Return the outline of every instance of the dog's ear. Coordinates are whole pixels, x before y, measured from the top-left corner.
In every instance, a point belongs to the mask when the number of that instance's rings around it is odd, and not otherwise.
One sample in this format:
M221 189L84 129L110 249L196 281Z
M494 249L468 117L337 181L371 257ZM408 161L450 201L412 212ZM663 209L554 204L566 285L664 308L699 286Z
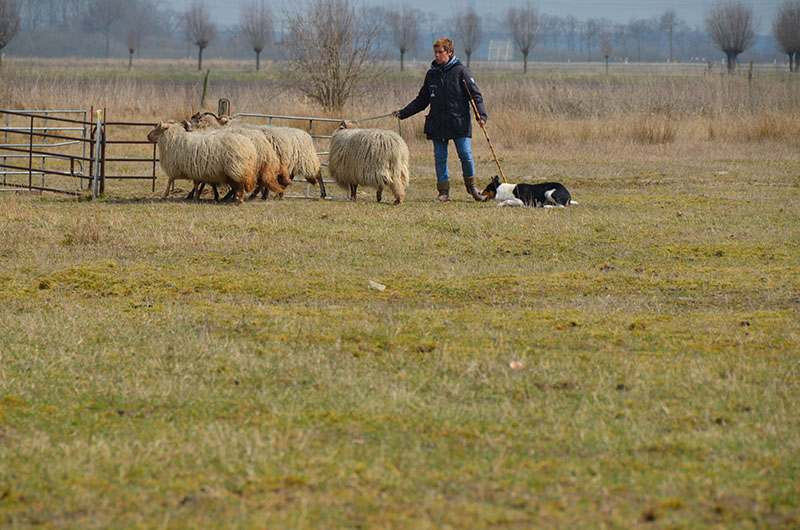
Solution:
M497 186L501 185L500 184L500 180L498 175L495 175L492 180L493 181L491 182Z

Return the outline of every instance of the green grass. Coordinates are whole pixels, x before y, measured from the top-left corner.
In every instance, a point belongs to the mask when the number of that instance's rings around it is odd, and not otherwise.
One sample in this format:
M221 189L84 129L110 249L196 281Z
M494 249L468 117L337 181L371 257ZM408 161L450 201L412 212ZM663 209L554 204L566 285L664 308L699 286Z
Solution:
M431 204L434 189L428 152L415 155L408 201L400 206L376 205L367 189L359 202L286 200L232 206L154 199L148 189L119 184L100 202L0 194L0 527L263 527L278 528L387 527L745 527L796 528L800 522L800 354L800 281L798 160L704 159L679 162L666 154L630 161L583 160L584 155L537 161L537 176L558 175L581 205L562 210L503 209L470 201L455 181L452 204ZM529 155L504 159L508 176L526 174ZM490 174L494 161L482 157L478 174ZM370 279L386 286L384 292L369 288Z

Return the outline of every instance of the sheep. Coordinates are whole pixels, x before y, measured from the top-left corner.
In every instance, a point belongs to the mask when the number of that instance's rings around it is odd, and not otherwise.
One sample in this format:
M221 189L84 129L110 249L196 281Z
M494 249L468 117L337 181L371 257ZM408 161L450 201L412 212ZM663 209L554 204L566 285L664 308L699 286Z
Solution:
M147 136L148 140L158 144L160 162L169 179L163 198L167 197L174 180L184 179L215 184L227 183L234 191L239 203L243 202L244 194L254 190L258 168L258 154L254 145L247 137L238 134L221 131L213 134L207 133L189 133L184 129L185 125L172 122L160 122Z
M322 175L321 164L314 145L311 135L304 131L299 129L287 127L262 126L251 124L243 123L225 116L219 117L210 112L193 114L191 121L198 129L207 128L217 128L227 126L239 128L255 128L261 132L273 146L278 157L289 179L301 178L313 185L318 183L322 199L327 196Z
M225 133L234 133L247 137L253 144L256 149L258 157L258 167L256 187L250 198L254 198L260 192L265 201L271 191L281 199L285 189L292 182L281 164L272 145L259 130L251 128L240 127L235 129L225 130ZM184 121L184 128L188 131L194 131L196 126ZM222 131L222 129L213 129L205 132L212 135L217 131ZM202 187L197 191L202 192ZM215 188L215 198L217 197Z
M409 152L405 141L396 133L385 130L352 128L357 125L352 122L343 122L341 127L332 133L328 161L328 170L337 185L350 191L350 199L355 201L358 184L377 188L376 199L381 202L383 187L389 187L396 198L393 204L399 204L405 199L405 189L409 183Z

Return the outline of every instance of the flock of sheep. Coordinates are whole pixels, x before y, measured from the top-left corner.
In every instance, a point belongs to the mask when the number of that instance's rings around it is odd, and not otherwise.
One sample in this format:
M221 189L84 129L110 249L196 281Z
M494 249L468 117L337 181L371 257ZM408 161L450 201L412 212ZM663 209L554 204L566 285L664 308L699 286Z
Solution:
M149 141L157 143L160 162L169 180L163 197L169 196L175 180L191 180L195 184L189 198L198 197L207 183L213 187L215 200L219 199L217 185L226 184L231 190L223 201L234 196L240 204L248 193L252 199L259 194L266 200L271 192L281 199L286 188L297 178L319 186L321 197L326 197L320 161L311 136L305 131L288 127L258 126L206 112L197 114L182 122L160 122L147 136ZM359 129L354 122L344 122L331 136L328 164L329 176L341 187L349 190L351 200L355 200L358 184L378 189L376 196L380 202L383 188L390 188L398 205L404 200L409 180L409 151L403 139L392 131L373 129Z

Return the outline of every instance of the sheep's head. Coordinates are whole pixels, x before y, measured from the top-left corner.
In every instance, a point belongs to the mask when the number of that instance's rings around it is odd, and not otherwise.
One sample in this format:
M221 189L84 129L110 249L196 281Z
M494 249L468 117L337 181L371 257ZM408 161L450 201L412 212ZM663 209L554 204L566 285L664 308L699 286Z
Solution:
M165 131L172 126L176 124L172 122L161 122L156 125L154 129L149 132L147 136L148 141L156 143L160 137L163 133Z
M354 129L359 128L359 125L357 121L349 120L342 120L339 125L338 129Z
M218 127L227 124L229 118L225 116L219 117L211 112L197 112L190 119L193 129L200 129L212 127Z

